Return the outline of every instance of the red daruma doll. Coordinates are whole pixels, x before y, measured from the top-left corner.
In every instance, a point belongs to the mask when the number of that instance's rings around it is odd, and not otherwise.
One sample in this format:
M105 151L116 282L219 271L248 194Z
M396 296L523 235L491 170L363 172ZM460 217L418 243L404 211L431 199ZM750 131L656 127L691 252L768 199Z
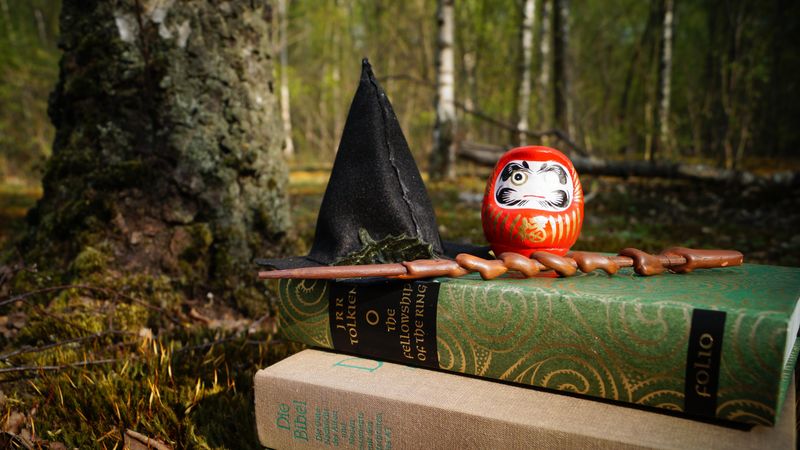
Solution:
M560 151L544 146L518 147L508 151L500 158L487 185L482 206L481 214L484 233L496 256L506 252L513 252L528 256L537 251L545 251L561 256L565 255L578 238L582 226L584 201L580 181L571 161Z

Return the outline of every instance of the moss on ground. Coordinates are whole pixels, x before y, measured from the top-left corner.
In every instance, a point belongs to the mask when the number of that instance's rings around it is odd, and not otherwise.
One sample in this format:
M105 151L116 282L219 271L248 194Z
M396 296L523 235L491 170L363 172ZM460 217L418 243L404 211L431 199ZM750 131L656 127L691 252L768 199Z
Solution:
M7 398L0 402L0 426L22 413L24 420L14 431L35 445L45 448L56 441L70 448L120 448L128 429L179 448L257 448L251 382L256 371L287 355L287 346L272 343L272 322L269 314L250 320L210 299L194 300L179 292L168 279L142 275L127 276L106 271L95 272L64 289L42 286L38 294L29 277L14 285L15 293L23 283L27 293L1 297L0 317L18 317L21 322L1 327L7 340L0 353L0 388ZM90 267L99 267L94 253L87 258Z

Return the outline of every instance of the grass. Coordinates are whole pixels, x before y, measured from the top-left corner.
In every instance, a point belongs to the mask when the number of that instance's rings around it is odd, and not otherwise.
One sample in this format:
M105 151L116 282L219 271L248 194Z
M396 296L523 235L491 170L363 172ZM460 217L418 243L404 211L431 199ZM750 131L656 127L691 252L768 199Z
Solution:
M22 437L35 447L57 442L69 448L121 448L128 429L178 448L257 448L251 381L256 370L297 351L298 347L274 339L274 323L270 314L254 319L210 299L190 299L173 291L169 280L101 272L88 273L83 286L54 287L48 279L23 270L16 274L19 284L29 287L14 301L0 284L0 445ZM750 262L800 266L800 187L754 186L740 189L714 184L700 185L674 181L582 177L586 198L586 221L576 249L615 252L630 245L653 253L672 245L740 249ZM479 211L484 185L483 173L454 181L428 184L443 238L483 243ZM293 171L290 188L293 218L301 246L307 250L312 243L316 217L327 180L327 171ZM40 194L36 189L0 185L0 243L9 242L11 233L24 227L23 215Z

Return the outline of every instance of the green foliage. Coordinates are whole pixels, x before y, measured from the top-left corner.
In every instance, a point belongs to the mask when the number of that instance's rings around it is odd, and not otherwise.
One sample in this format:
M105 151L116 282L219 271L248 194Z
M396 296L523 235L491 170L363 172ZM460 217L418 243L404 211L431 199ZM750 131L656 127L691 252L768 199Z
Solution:
M797 49L799 5L777 1L770 2L705 0L701 2L676 2L670 123L672 153L661 156L675 159L700 157L722 162L725 145L745 156L792 156L800 143L798 87L793 75L800 66ZM396 2L353 0L330 2L299 0L289 2L289 64L288 71L297 162L305 164L329 163L333 159L357 78L360 57L369 56L380 79L391 99L411 147L418 161L427 161L434 115L435 2L418 1ZM572 3L569 60L573 72L574 140L600 157L640 157L653 137L656 94L659 1L615 0ZM9 12L0 14L0 149L0 175L36 180L38 167L49 150L53 132L46 116L47 98L57 74L58 2L2 0ZM518 1L463 0L456 5L456 100L497 120L514 123L520 13ZM460 139L504 145L512 141L509 132L462 112L458 133ZM533 129L549 128L549 117L537 117L541 107L546 116L552 115L552 99L534 90L531 112ZM539 77L542 1L537 2L533 68L534 81ZM109 180L122 180L119 176L138 172L114 169L109 171Z
M0 0L0 106L0 178L20 178L22 182L36 181L39 177L38 173L45 159L49 154L54 132L47 116L47 99L57 77L59 54L56 47L60 1L36 0Z
M800 116L796 78L791 75L799 69L797 11L800 6L776 2L706 0L702 2L676 2L673 49L669 151L657 156L666 159L701 157L722 163L725 144L745 155L793 155L800 142L800 133L793 125ZM350 96L358 75L358 57L371 56L375 70L393 103L417 161L427 161L433 123L435 30L435 2L368 2L361 0L322 2L300 0L289 3L289 71L295 142L300 159L317 163L332 160ZM572 2L568 58L572 74L573 140L599 157L641 158L657 134L656 125L661 1L615 0L603 2ZM513 123L517 102L520 8L518 1L463 0L456 3L456 100L496 120ZM505 145L512 140L509 132L465 113L460 116L459 139ZM543 99L535 88L530 110L534 130L551 127L553 77L552 72ZM533 79L538 80L542 57L539 51L543 0L537 3ZM541 107L546 117L536 117Z

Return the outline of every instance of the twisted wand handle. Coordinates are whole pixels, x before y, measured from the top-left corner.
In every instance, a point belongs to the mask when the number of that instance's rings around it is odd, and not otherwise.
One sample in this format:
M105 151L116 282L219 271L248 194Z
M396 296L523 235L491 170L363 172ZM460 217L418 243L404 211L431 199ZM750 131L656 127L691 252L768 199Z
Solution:
M622 267L633 267L637 274L645 276L655 275L668 270L677 273L687 273L697 269L735 266L743 264L743 254L734 250L702 250L679 247L673 247L656 256L634 248L623 249L617 256L608 256L587 252L572 252L563 257L545 252L535 252L528 258L515 253L503 253L494 261L467 254L458 254L455 260L436 259L411 261L399 263L343 266L323 266L258 272L259 279L303 278L316 279L382 277L402 279L414 279L447 276L458 277L471 272L478 272L483 279L493 279L511 270L526 278L534 276L541 271L552 270L561 276L573 276L578 270L587 273L600 269L612 275Z

